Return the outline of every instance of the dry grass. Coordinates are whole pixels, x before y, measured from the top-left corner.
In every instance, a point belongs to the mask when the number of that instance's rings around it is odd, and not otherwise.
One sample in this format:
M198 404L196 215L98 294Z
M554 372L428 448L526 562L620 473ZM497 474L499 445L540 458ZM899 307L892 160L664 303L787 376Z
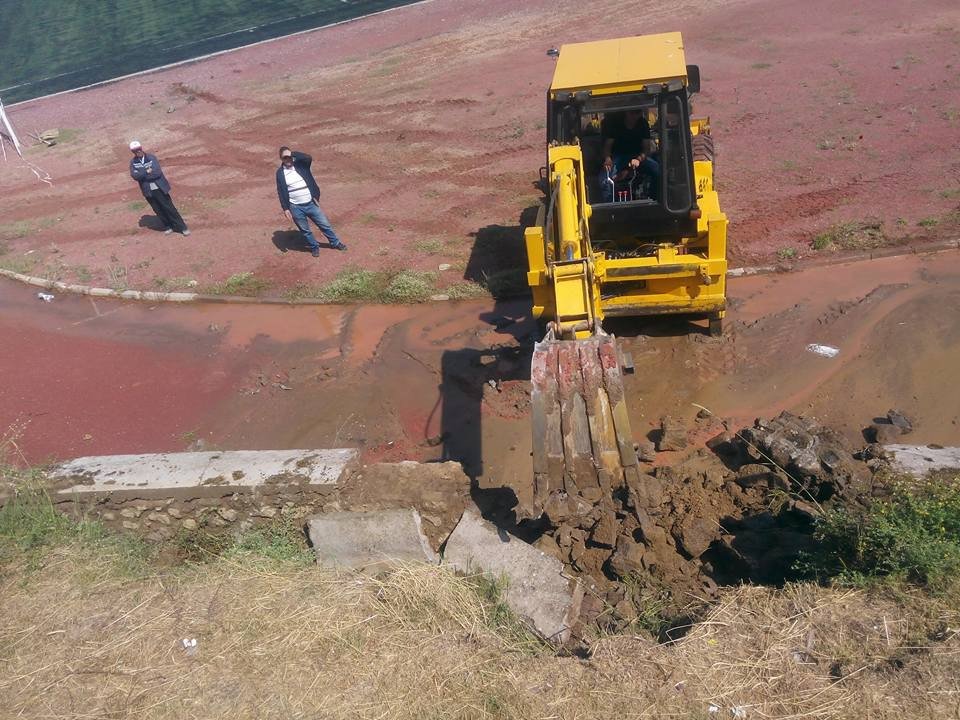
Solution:
M0 568L0 716L40 718L484 718L730 718L735 707L750 718L853 718L954 717L960 702L958 619L937 602L921 595L874 595L802 585L781 590L747 587L726 591L707 616L674 645L658 645L645 637L613 636L593 642L590 660L555 655L518 630L474 582L431 567L406 568L374 579L240 554L142 577L121 570L111 552L74 542L49 551L40 562L16 561ZM196 652L188 655L182 639L197 638Z

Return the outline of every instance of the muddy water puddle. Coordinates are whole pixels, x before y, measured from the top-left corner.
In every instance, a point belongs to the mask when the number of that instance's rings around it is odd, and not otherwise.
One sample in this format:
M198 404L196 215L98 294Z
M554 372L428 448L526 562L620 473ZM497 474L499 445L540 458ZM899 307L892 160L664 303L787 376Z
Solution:
M529 352L535 331L524 301L493 304L479 301L396 307L359 307L217 304L184 306L106 301L68 295L41 304L32 288L6 283L0 286L0 322L14 339L0 357L6 383L0 399L0 423L9 428L19 417L29 420L20 445L32 459L97 453L184 449L200 438L206 446L229 449L357 446L371 459L459 460L487 485L522 483L529 466L528 378ZM673 318L610 324L636 365L625 381L635 437L652 437L664 413L686 422L695 441L716 431L715 421L694 421L699 405L740 425L784 409L815 414L853 439L872 417L898 406L917 417L917 441L958 445L956 414L960 404L948 376L960 363L960 253L947 253L891 258L730 281L730 306L724 338L710 339L698 324ZM832 359L806 351L809 343L829 344L841 351Z

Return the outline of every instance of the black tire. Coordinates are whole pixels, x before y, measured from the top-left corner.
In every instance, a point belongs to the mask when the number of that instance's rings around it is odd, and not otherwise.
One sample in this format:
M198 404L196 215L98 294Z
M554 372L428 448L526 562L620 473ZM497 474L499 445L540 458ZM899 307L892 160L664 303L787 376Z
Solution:
M693 161L710 161L715 163L715 158L714 141L711 135L698 134L692 136Z

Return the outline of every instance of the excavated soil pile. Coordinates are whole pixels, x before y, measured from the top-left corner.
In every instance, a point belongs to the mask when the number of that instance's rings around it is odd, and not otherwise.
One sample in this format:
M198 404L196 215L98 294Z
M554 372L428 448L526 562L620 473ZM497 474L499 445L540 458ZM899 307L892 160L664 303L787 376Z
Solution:
M583 618L592 621L602 614L605 624L621 624L634 620L636 595L654 590L675 598L711 597L719 585L743 582L780 583L792 576L794 561L811 544L814 517L835 502L853 502L872 491L871 469L856 458L839 435L811 420L784 412L770 421L758 420L752 428L721 434L679 465L657 467L592 505L577 495L554 500L545 513L546 530L536 541L536 546L560 559L572 573L582 577L588 589Z

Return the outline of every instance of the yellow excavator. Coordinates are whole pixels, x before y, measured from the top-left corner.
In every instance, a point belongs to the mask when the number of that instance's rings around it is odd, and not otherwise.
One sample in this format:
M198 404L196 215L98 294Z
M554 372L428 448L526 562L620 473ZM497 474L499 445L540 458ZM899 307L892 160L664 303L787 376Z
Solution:
M540 175L546 198L534 225L525 230L529 285L533 295L533 313L545 327L544 339L536 344L531 364L534 477L533 507L523 509L526 517L559 516L598 504L639 471L625 400L620 358L614 337L605 333L601 325L606 317L690 314L706 318L710 335L721 335L725 308L726 216L721 212L713 178L713 147L709 119L691 117L691 96L700 90L699 67L686 64L680 32L562 45L547 98L547 162Z

